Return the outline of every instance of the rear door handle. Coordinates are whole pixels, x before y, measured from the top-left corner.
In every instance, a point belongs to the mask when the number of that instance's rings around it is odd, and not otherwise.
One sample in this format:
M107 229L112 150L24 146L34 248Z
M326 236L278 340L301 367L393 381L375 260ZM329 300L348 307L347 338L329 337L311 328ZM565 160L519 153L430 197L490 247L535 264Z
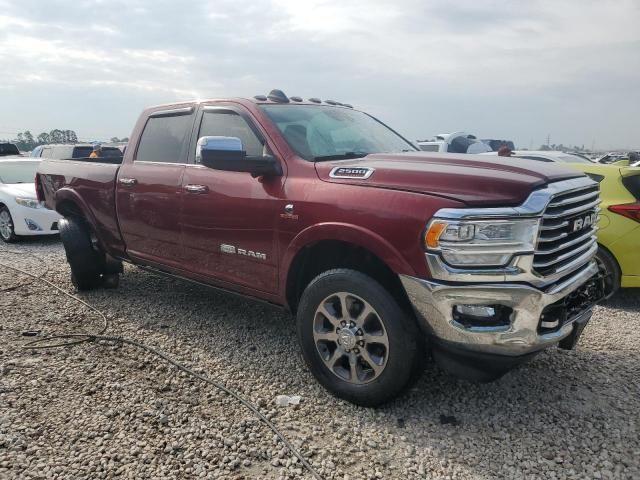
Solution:
M128 186L132 186L137 184L137 179L133 178L123 177L118 179L118 182L123 185Z
M184 187L186 191L191 192L189 193L203 194L208 192L209 188L205 185L197 185L189 184Z

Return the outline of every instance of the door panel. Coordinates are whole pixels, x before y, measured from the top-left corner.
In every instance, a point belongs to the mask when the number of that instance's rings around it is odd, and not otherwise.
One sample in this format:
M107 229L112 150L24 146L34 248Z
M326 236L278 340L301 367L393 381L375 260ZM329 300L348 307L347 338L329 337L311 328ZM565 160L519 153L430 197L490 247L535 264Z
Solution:
M117 196L118 217L121 231L129 256L167 264L182 260L182 250L180 228L180 215L182 199L181 181L185 165L139 162L123 165L118 175Z
M276 222L283 205L282 194L284 177L269 178L253 178L249 173L214 170L200 165L188 165L185 170L183 178L183 202L182 225L185 260L188 269L212 278L269 292L276 292L278 279L276 237ZM232 136L241 138L246 150L260 154L263 150L264 140L255 137L255 127L249 128L246 119L232 113L209 113L205 111L198 137L206 135ZM213 118L207 119L207 115L217 115Z
M189 270L225 281L247 286L267 292L275 292L277 287L277 253L275 237L276 218L283 202L279 197L282 187L280 179L261 182L246 173L217 171L201 166L187 166L184 173L183 186L192 185L206 186L208 191L201 193L184 192L182 223L185 263Z
M195 116L193 106L174 110L159 110L150 114L140 138L133 161L124 162L118 174L116 206L121 231L129 256L144 260L172 266L180 265L183 257L180 219L183 193L182 186L182 178L188 159L189 144L191 137Z

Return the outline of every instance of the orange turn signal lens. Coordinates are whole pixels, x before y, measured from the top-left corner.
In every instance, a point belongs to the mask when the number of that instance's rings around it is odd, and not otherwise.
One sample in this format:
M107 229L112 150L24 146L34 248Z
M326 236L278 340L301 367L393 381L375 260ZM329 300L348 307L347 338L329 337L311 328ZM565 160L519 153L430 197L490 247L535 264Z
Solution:
M430 225L425 234L425 243L428 248L437 248L439 244L439 239L444 230L447 228L447 224L443 222L435 222Z

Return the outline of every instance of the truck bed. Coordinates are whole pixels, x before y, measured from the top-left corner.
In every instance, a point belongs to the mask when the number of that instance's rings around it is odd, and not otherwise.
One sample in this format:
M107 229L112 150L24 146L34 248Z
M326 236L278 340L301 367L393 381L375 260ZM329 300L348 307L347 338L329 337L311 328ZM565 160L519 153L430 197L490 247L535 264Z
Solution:
M91 223L99 237L103 240L110 251L124 255L124 246L117 222L115 194L117 174L120 167L121 158L85 158L64 160L45 159L39 164L36 183L40 198L44 200L48 208L54 209L66 216L73 212L67 211L72 201L81 208L83 216Z

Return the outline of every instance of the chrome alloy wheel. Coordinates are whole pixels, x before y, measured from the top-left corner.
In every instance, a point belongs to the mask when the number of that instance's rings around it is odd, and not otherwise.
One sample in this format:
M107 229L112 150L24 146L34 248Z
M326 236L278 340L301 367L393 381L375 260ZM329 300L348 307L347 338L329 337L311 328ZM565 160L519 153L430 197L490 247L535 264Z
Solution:
M0 213L0 234L4 240L8 240L12 237L13 231L13 225L11 217L7 210L2 210Z
M345 292L338 292L327 297L321 302L314 315L313 332L314 342L318 353L329 370L341 379L353 384L366 384L377 378L385 369L389 353L389 341L382 319L371 305L358 296Z

